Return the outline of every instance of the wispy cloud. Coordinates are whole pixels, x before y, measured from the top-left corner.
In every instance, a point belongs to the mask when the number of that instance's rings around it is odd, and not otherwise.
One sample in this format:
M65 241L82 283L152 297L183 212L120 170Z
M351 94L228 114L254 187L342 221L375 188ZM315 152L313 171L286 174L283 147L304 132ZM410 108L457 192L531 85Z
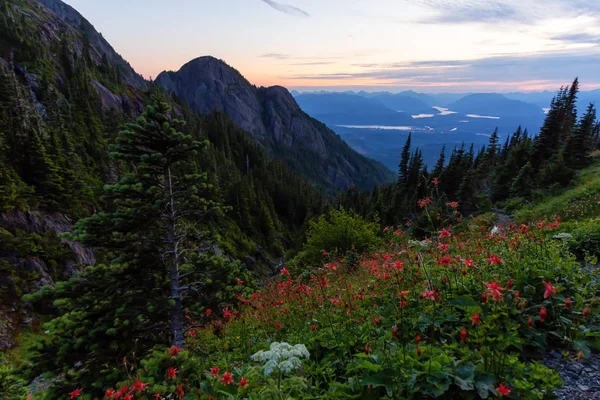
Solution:
M290 56L289 54L279 53L267 53L259 55L260 58L268 58L280 60L286 60L290 58Z
M530 24L545 18L562 18L586 15L597 15L600 11L600 2L593 0L547 0L543 1L533 0L481 0L403 0L408 3L419 5L432 13L421 21L425 23L446 24L475 23L487 23L491 24L511 22Z
M377 66L372 64L353 64L363 69L355 72L340 71L336 73L287 76L286 79L303 80L338 81L350 84L354 81L358 82L368 80L374 84L391 85L397 85L401 84L419 86L430 84L434 85L449 82L455 82L465 86L470 82L478 84L485 82L493 83L499 85L511 83L528 81L545 82L550 86L568 82L575 76L579 76L582 82L598 85L600 81L597 75L597 67L600 63L600 54L584 54L573 52L552 52L520 55L516 54L490 57L474 60L453 60L381 64Z
M301 17L310 17L310 14L303 10L292 5L279 3L272 0L260 0L276 10L289 15Z
M314 61L310 62L304 62L292 63L288 65L302 66L321 65L329 65L334 64L337 62L329 61Z
M551 40L583 44L600 44L600 34L576 33L569 34L564 34L551 37Z

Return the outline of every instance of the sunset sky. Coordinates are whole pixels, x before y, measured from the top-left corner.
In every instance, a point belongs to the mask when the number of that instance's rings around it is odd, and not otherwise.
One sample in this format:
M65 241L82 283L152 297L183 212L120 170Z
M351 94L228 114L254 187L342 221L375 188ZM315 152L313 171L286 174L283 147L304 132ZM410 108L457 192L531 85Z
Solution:
M354 89L397 91L407 89L430 92L553 90L579 76L583 89L600 88L600 0L280 0L65 0L89 20L133 67L147 78L154 77L163 70L176 70L189 60L204 55L212 55L222 59L240 71L248 80L257 85L282 85L292 89L308 90L321 89L341 90Z

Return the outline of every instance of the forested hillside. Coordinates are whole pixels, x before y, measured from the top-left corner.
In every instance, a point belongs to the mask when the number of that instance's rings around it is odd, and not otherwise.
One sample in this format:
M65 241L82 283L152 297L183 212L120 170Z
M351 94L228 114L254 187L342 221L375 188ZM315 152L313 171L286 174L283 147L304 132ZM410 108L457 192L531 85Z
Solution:
M203 116L170 98L158 88L138 77L99 35L90 35L91 24L83 24L81 30L65 23L48 9L34 1L19 0L1 3L0 64L0 186L1 243L2 317L7 323L0 331L4 348L10 345L19 320L32 311L20 308L19 296L76 275L77 265L90 263L89 250L56 235L69 230L74 220L111 207L102 190L104 185L114 183L130 170L126 162L110 159L109 143L113 143L125 122L133 122L151 102L152 92L173 105L172 115L184 120L183 132L201 141L208 140L209 144L194 160L195 168L207 175L207 192L225 206L223 214L203 220L203 227L210 227L214 251L245 260L248 267L268 275L286 251L297 247L297 240L306 219L320 211L324 201L318 190L301 178L282 161L273 161L263 148L221 112ZM20 311L9 316L8 309L16 306Z

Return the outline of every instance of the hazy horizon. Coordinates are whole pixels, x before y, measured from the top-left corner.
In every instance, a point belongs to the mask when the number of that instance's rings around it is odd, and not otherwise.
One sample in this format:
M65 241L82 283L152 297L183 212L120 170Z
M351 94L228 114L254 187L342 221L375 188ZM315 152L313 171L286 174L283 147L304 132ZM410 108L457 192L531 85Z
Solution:
M106 1L66 0L97 28L124 58L145 78L156 77L162 70L177 70L190 59L211 54L238 69L251 82L259 86L279 85L302 91L332 90L337 91L356 90L400 92L408 89L428 93L555 91L579 75L583 90L600 89L600 3L581 0L494 0L483 2L472 0L375 0L371 1L319 0L226 0L218 2L201 2L189 0L174 0L166 6L164 1L154 0Z

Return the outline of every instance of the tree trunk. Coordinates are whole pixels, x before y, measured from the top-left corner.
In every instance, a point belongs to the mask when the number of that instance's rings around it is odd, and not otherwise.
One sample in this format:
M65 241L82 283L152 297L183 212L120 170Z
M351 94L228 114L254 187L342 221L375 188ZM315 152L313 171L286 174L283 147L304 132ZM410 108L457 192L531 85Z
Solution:
M169 274L171 294L171 298L174 302L171 311L171 345L182 348L185 346L183 322L183 312L181 294L179 263L179 258L178 240L176 232L175 199L174 199L170 167L167 171L167 183L166 188L168 192L169 200L167 215L167 237L168 253L170 257Z

